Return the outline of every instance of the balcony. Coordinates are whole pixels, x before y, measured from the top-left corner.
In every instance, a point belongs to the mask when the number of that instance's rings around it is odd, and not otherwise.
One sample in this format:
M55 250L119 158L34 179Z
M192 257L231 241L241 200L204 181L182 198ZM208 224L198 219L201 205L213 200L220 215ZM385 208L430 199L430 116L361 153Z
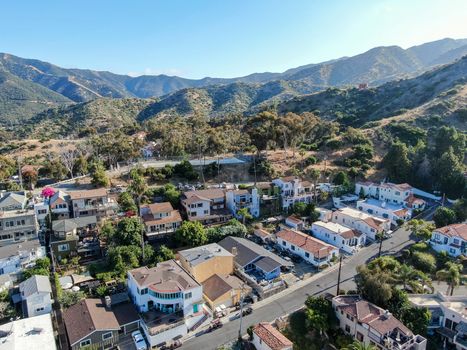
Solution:
M185 320L182 310L168 314L154 309L151 310L141 315L143 322L143 327L145 327L150 335L153 336L174 328L185 325Z

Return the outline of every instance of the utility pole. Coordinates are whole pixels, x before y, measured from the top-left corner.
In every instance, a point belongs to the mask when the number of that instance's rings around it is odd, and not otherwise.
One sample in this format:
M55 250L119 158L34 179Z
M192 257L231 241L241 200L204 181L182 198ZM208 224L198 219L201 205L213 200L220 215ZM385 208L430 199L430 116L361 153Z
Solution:
M336 296L338 296L340 291L340 287L341 273L341 269L342 265L343 255L340 255L339 263L338 276L337 287Z
M20 155L17 159L18 167L18 173L20 185L20 189L23 190L23 184L21 168L21 157Z
M383 240L384 236L384 233L380 233L382 234L379 234L380 242L379 246L378 257L382 256L381 255L382 249Z
M238 336L238 341L240 342L242 338L242 329L243 311L244 291L244 284L242 284L241 294L240 303L240 320Z

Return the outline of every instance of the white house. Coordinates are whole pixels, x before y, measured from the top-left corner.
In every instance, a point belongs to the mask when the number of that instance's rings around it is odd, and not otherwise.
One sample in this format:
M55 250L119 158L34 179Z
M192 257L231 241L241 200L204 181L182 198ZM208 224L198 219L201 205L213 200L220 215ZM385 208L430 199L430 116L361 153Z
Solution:
M18 279L18 275L26 268L33 267L36 259L45 257L46 255L45 247L41 245L38 239L35 239L23 242L0 247L0 275L9 275L14 282Z
M376 240L376 235L379 233L383 233L389 231L391 227L391 223L389 219L385 219L379 218L355 209L349 207L345 207L334 211L331 215L331 221L346 226L363 233L372 240Z
M319 212L319 218L318 218L320 221L327 222L332 220L332 210L327 209L325 208L317 207L315 210Z
M295 230L296 230L300 231L304 229L304 224L303 220L300 219L295 216L290 216L285 219L285 225Z
M198 221L206 225L222 223L227 221L233 217L232 213L226 208L224 190L216 188L212 189L198 190L184 192L182 198L181 202L186 212L189 221Z
M170 202L165 202L161 203L155 203L141 206L141 213L140 213L144 223L146 236L150 239L166 236L168 234L174 233L182 224L182 219L179 211L173 208Z
M330 264L332 258L339 256L339 250L334 246L326 243L318 239L299 231L289 230L285 229L280 231L276 234L278 247L286 250L293 254L297 255L313 265L319 267L326 264Z
M395 204L371 198L366 199L357 201L357 209L372 215L385 219L389 219L391 223L396 226L399 220L406 221L411 218L412 211L399 204Z
M311 231L315 237L334 246L335 246L347 253L352 254L356 252L361 247L365 245L366 235L363 233L343 225L333 222L325 222L317 221L312 224Z
M46 220L49 210L49 201L50 203L50 207L54 217L53 220L60 219L68 219L70 216L70 198L68 194L64 192L59 190L54 193L50 198L40 202L34 204L34 209L38 223L42 226L46 225Z
M293 343L278 330L269 323L265 322L261 322L253 327L252 333L253 335L252 343L257 350L293 350Z
M370 197L393 204L400 205L410 209L424 209L425 205L424 200L414 197L413 191L413 187L406 183L399 184L389 183L385 183L383 182L379 184L371 182L357 182L355 186L355 194L359 195L362 194L365 196Z
M52 309L51 293L52 293L50 282L48 276L34 275L33 276L19 284L19 288L24 317L32 317L50 313Z
M347 334L366 345L370 344L379 349L390 350L396 349L401 350L425 350L427 345L427 339L420 335L415 335L400 321L390 313L373 304L361 299L359 295L347 295L345 296L337 296L332 299L332 305L338 320L340 328Z
M154 268L142 267L128 271L127 276L128 291L132 300L136 307L142 314L143 319L142 328L152 348L162 343L187 334L191 330L197 327L202 321L207 319L207 313L204 309L203 292L202 286L174 260L158 263Z
M448 253L450 256L457 257L461 255L467 255L467 226L466 222L461 224L454 224L435 229L432 234L430 241L432 248L438 252L444 251Z
M239 218L238 211L244 208L248 208L249 213L254 217L259 217L260 213L260 197L257 188L252 188L251 191L244 189L231 190L227 190L226 194L226 206L235 217Z
M50 314L44 314L42 315L28 318L18 319L11 322L0 325L0 333L2 334L0 348L6 350L11 350L30 349L33 347L37 349L57 350L54 331L55 333L52 323L52 318Z
M308 181L302 181L299 177L293 176L286 177L275 179L271 182L275 185L280 189L280 193L282 204L283 209L286 210L290 209L295 203L303 202L304 203L311 203L313 199L313 188L312 184Z

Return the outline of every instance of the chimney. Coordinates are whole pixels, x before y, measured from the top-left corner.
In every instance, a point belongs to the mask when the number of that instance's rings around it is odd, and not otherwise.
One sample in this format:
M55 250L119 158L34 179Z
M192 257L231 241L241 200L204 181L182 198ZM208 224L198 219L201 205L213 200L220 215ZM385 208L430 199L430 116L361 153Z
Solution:
M232 247L231 251L232 255L237 256L238 253L237 248L238 247Z
M108 296L105 296L105 308L108 310L112 309L111 308L111 300L110 296L106 295Z

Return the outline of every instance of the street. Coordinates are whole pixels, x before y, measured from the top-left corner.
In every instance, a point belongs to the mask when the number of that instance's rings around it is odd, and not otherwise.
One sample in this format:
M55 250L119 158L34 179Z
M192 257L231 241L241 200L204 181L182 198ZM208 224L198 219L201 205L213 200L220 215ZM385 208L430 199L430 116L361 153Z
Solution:
M336 269L324 274L309 284L280 297L255 310L251 315L243 318L242 333L245 334L248 327L263 321L272 321L279 317L290 313L302 307L306 299L310 295L316 295L328 292L329 293L336 294L338 270ZM187 341L182 348L187 350L214 349L238 337L239 325L239 318L224 324L223 328L214 332L205 334L201 331L194 338ZM355 289L354 277L356 273L356 267L365 263L369 260L377 256L379 247L377 243L364 248L357 254L345 260L342 266L341 277L341 289L348 290ZM410 232L404 227L396 230L391 238L387 239L383 243L382 253L387 253L391 254L400 251L414 242L410 237ZM273 295L270 299L274 299Z

